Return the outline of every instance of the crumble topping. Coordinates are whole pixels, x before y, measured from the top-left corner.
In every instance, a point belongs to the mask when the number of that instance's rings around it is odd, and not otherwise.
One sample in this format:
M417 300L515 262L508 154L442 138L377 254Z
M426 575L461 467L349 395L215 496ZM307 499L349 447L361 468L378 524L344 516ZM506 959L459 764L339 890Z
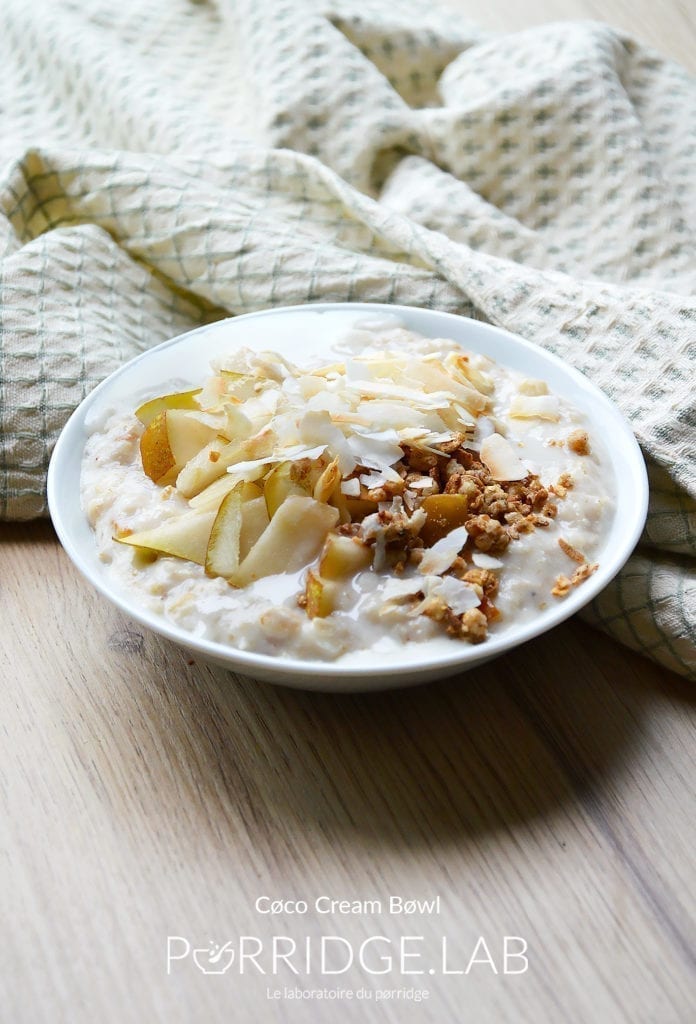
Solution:
M582 430L575 430L567 437L567 444L569 449L579 455L585 456L590 454L589 438L587 432Z

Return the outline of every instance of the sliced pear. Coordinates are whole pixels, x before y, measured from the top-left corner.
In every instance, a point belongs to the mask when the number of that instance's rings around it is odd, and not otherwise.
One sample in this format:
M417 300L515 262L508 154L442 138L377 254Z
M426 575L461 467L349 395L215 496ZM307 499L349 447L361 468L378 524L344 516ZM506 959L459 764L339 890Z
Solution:
M269 524L235 573L228 579L237 586L245 586L255 580L282 572L294 572L304 567L318 555L329 531L336 526L339 514L336 509L307 496L289 495L272 518Z
M292 495L299 496L308 496L308 488L293 478L293 462L286 461L278 464L267 476L264 482L264 494L268 515L272 518L288 497Z
M270 522L264 497L260 489L253 484L247 483L241 485L243 502L242 507L242 521L240 539L240 559L244 559L256 543ZM254 488L260 495L249 500L244 498L244 488Z
M240 483L232 475L226 474L214 481L199 493L190 499L189 504L192 509L207 510L218 509L224 497ZM263 493L261 488L253 483L242 483L242 497L245 502L261 497Z
M140 441L140 451L143 470L148 477L155 482L168 482L176 467L176 462L170 445L167 427L167 410L163 410L152 419L141 436Z
M318 478L314 486L313 493L313 497L319 501L328 502L337 488L340 484L342 476L339 466L339 459L335 458L332 462L329 463Z
M336 582L325 579L313 571L308 570L305 590L306 606L306 611L309 618L326 617L334 611L337 605L337 600L340 588Z
M327 537L319 561L319 574L327 580L336 580L345 579L370 566L373 553L371 548L358 538L352 537L345 537L335 533L330 533Z
M456 528L464 525L468 515L468 497L464 494L439 494L425 497L420 507L427 513L427 518L420 532L420 536L427 548L431 546Z
M228 468L237 462L264 457L272 451L275 443L275 436L272 431L268 430L247 439L240 443L236 441L228 442L218 437L184 466L176 480L177 490L185 497L190 499L197 495L213 482L224 475Z
M235 487L223 500L213 522L205 556L205 570L207 575L228 578L238 569L240 562L240 540L242 525L242 498L241 487Z
M205 564L206 553L212 528L216 517L216 512L191 512L151 529L137 532L127 536L113 537L119 542L141 550L164 555L169 555L194 562L201 565Z
M184 498L192 498L202 492L211 484L225 474L228 465L239 457L241 446L235 442L231 443L219 436L211 441L183 466L176 479L177 490Z
M377 511L378 504L368 499L350 497L346 497L345 505L353 522L359 522L367 516Z
M300 496L312 496L314 489L324 470L325 464L324 460L299 459L294 461L287 461L279 463L267 476L264 483L264 494L269 515L271 519L290 495Z
M138 407L134 413L145 427L161 412L170 409L198 410L200 406L196 399L203 389L197 389L164 395L149 400Z
M140 452L144 472L155 482L168 482L173 473L182 467L202 449L216 434L216 427L200 418L200 414L182 409L165 409L150 420L140 439Z
M176 464L182 467L212 440L217 436L218 426L204 418L203 414L185 410L173 409L166 411L165 415L169 442Z

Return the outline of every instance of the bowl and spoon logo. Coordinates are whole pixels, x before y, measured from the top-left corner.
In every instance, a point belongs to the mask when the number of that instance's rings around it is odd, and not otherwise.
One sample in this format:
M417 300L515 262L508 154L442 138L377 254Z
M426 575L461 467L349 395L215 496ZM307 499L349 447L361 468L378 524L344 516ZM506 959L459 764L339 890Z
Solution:
M235 951L231 940L221 945L210 940L208 947L194 948L192 952L195 965L205 974L224 974L233 964L235 957Z

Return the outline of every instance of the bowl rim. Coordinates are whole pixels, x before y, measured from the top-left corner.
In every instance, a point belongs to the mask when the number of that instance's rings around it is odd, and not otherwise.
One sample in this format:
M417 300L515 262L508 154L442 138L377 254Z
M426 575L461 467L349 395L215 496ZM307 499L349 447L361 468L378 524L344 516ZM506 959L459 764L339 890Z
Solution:
M228 663L230 669L252 676L258 671L268 678L285 676L330 677L346 680L352 677L392 678L407 671L425 676L436 670L465 669L472 664L495 657L550 630L569 618L596 597L618 573L632 553L642 532L647 515L649 493L647 472L641 451L628 420L613 402L583 373L550 351L508 330L474 318L427 307L365 302L321 302L274 307L229 317L203 325L155 345L129 360L106 377L77 406L62 429L51 456L47 478L47 497L50 516L60 542L74 565L94 588L131 619L160 635L204 657ZM632 462L632 479L637 486L632 519L622 531L620 543L594 575L557 605L552 614L517 625L498 637L489 637L483 645L470 645L414 663L401 662L366 666L259 653L240 649L231 645L197 637L159 615L130 602L108 586L108 578L93 571L73 537L59 500L58 481L63 461L67 458L74 433L84 428L87 414L116 379L157 352L186 342L194 336L248 319L298 313L330 311L387 314L414 313L432 315L445 321L473 323L483 335L502 336L554 366L586 391L616 422Z

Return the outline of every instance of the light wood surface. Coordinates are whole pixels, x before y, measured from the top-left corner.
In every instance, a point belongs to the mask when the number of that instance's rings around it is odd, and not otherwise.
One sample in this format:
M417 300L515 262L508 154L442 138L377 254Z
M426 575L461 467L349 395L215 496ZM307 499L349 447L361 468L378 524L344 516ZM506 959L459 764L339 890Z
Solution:
M509 656L446 683L382 695L333 697L274 689L189 660L181 651L127 621L77 576L47 524L0 526L0 795L0 1020L3 1024L302 1021L411 1021L509 1024L685 1024L696 1019L694 904L694 689L574 621ZM345 937L356 950L368 936L385 935L394 955L403 936L424 936L406 947L424 955L405 964L424 975L369 975L354 966L343 975L295 977L281 965L277 977L232 968L222 976L204 975L189 958L167 965L167 936L180 936L199 946L256 935L267 948L276 934L317 942L323 933ZM696 31L692 5L564 0L476 5L452 1L452 6L489 29L511 29L563 17L603 17L696 68ZM353 989L355 997L335 1003L267 999L267 989ZM320 915L311 906L316 897L382 901L382 913ZM467 976L441 974L441 936L449 940L449 969L464 967L482 935L499 972L475 963ZM525 938L530 962L526 974L505 974L501 947L505 935ZM440 899L440 913L401 917L387 913L389 897ZM254 907L259 896L308 901L308 914L266 916ZM427 988L430 997L419 1004L384 999L384 991ZM374 992L370 1002L356 998L361 987Z

